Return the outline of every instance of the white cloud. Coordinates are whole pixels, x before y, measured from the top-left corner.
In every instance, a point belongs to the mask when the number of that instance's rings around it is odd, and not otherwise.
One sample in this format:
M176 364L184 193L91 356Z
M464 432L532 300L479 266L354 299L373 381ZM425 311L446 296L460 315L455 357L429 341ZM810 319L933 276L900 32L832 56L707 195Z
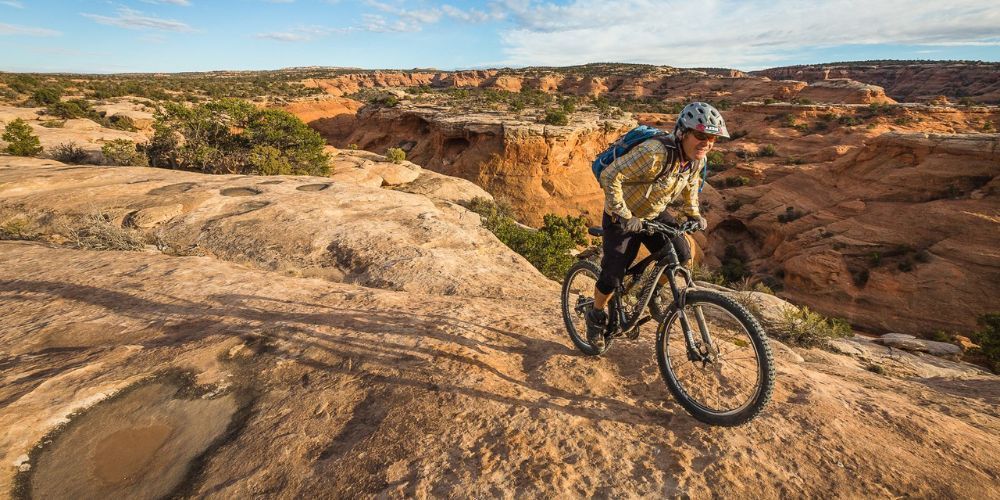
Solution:
M57 36L61 35L61 32L49 29L0 23L0 36L7 35L32 36L38 36L42 37L51 36Z
M141 12L131 9L123 7L118 9L117 16L113 17L86 13L81 13L81 15L100 24L116 26L123 28L137 30L144 30L149 29L165 31L186 32L193 32L194 30L188 25L179 21L159 18L142 14Z
M565 65L605 61L663 64L685 67L723 66L728 67L762 67L806 50L846 45L891 44L924 45L1000 45L1000 8L995 3L978 0L954 0L948 3L907 0L835 0L811 3L789 0L746 2L730 0L706 0L699 2L636 0L573 0L566 4L525 0L504 0L503 8L515 26L500 34L509 65Z
M464 10L448 4L443 4L440 8L408 9L404 7L402 2L389 3L376 0L365 0L365 4L382 13L380 14L364 14L361 29L377 32L406 32L421 31L425 26L439 23L444 17L467 23L479 23L497 20L505 18L507 14L496 5L488 12L483 10L473 9Z
M154 4L167 4L181 6L190 6L191 4L190 0L141 0L145 3Z
M255 38L286 42L306 42L311 41L333 34L345 34L357 30L354 28L330 28L319 26L303 26L288 31L260 33L256 34Z
M0 5L3 5L15 8L21 9L25 8L22 2L14 0L2 0L1 2L0 0Z

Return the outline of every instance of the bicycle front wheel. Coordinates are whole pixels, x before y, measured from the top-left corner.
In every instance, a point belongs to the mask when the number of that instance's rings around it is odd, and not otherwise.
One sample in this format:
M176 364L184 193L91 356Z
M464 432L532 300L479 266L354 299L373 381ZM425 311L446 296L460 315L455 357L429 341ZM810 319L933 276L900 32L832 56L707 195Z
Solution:
M722 426L736 426L748 422L760 413L770 399L774 378L773 358L763 328L744 307L722 294L706 290L694 290L687 294L683 314L675 305L657 330L657 359L661 374L670 390L684 408L697 419L708 424ZM682 317L687 323L693 336L695 351L691 351L685 339Z

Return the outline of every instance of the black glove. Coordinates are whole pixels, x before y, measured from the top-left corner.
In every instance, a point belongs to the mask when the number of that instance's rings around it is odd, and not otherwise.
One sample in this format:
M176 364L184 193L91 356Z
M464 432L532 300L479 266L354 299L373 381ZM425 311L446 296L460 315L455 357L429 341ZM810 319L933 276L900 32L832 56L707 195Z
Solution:
M633 216L625 222L625 233L637 233L643 231L643 221L641 218Z
M707 221L704 217L698 216L700 217L691 217L689 220L693 222L697 222L699 231L703 231L707 230L708 225Z

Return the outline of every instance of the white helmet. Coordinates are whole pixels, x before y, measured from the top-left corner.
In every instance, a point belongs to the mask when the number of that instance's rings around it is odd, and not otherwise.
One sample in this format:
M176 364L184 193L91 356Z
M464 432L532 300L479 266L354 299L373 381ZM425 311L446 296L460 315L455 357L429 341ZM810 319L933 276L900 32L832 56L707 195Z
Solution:
M730 137L723 118L717 109L711 105L703 102L692 102L684 107L678 116L675 128L675 135L686 130L695 130L708 134L728 138Z

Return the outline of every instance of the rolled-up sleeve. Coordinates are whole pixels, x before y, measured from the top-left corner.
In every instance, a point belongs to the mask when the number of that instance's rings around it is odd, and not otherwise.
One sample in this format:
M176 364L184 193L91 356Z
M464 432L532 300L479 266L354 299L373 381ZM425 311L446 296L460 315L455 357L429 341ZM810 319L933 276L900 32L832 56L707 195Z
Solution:
M697 168L693 170L681 193L683 203L681 207L682 212L692 218L700 218L699 195L701 165L699 164Z

